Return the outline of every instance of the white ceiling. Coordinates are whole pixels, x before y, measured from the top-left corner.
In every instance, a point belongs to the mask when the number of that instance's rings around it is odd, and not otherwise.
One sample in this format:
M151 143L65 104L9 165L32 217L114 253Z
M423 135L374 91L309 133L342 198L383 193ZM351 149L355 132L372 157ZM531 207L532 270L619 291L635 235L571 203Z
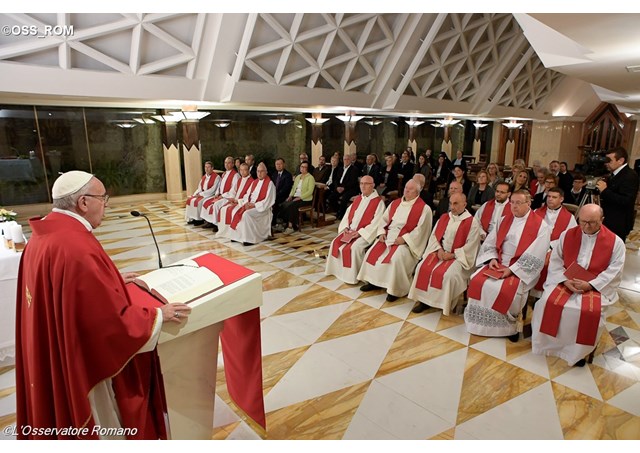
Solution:
M602 99L616 104L623 112L640 113L640 73L628 73L624 66L640 64L640 14L584 14L360 13L354 14L304 13L172 13L168 14L90 13L0 13L0 25L36 27L41 35L47 26L74 27L72 36L0 36L0 103L19 103L170 107L196 103L200 108L343 112L348 109L367 114L440 115L448 113L488 118L518 117L542 120L563 117L579 119L588 115Z

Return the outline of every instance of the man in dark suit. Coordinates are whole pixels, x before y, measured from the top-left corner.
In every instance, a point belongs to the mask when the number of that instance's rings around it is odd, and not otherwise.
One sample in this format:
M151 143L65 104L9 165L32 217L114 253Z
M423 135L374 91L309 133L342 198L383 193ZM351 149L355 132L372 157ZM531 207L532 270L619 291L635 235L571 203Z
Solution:
M565 194L565 203L572 204L579 206L583 203L584 198L587 194L586 184L587 185L586 177L580 173L576 173L573 180L572 188L569 193ZM586 199L585 203L590 203L590 201Z
M249 167L249 171L251 176L254 180L258 179L257 176L257 167L255 163L255 159L253 154L247 154L245 157L245 162Z
M398 173L403 175L402 184L400 188L401 192L404 188L404 185L413 177L414 171L414 164L412 164L410 160L410 156L408 151L404 151L402 154L399 168Z
M558 186L563 189L564 193L568 193L571 191L573 184L573 177L568 171L568 166L567 162L560 162L559 168L558 179Z
M337 206L337 210L336 217L341 220L346 210L350 203L351 198L359 193L359 173L354 163L355 159L355 155L351 155L345 154L343 158L344 167L336 185L335 192L332 192L330 196L330 205Z
M375 187L382 181L381 174L381 168L380 164L376 162L376 157L373 153L366 156L366 163L362 170L361 176L371 176L374 180Z
M276 224L280 206L289 196L293 183L293 179L291 173L285 169L285 160L279 157L275 162L276 169L271 176L271 180L274 184L276 188L276 199L272 209L273 211L272 225Z
M612 172L611 176L606 181L602 179L595 184L600 192L600 203L604 213L604 225L612 231L624 241L633 227L635 219L635 203L639 185L638 175L628 165L628 153L623 147L617 147L607 152L605 164L608 170Z
M308 156L305 152L301 152L299 156L299 163L301 164L305 161L308 165L308 173L312 174L313 175L315 171L315 167L309 162ZM301 173L300 172L300 165L298 165L296 171L295 169L295 174L296 176Z
M319 158L319 162L313 173L314 178L316 182L325 183L328 181L331 171L331 166L326 163L326 159L322 154Z

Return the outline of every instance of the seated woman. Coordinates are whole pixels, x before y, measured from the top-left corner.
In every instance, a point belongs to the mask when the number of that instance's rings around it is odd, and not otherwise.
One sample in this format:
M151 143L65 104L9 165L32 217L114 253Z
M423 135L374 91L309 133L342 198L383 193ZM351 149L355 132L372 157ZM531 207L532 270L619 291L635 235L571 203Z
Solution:
M382 182L375 188L380 196L385 195L391 191L397 190L398 186L398 173L397 169L394 165L394 159L392 155L386 155L385 158L386 166L382 172L383 177Z
M451 171L450 162L445 154L441 153L438 158L438 162L432 174L430 190L434 194L439 186L448 184Z
M471 181L466 177L466 171L462 166L458 165L454 165L452 172L452 177L449 178L448 184L453 181L459 182L462 186L463 192L466 196L468 195L472 185Z
M497 184L503 181L503 177L501 173L497 164L493 163L489 163L486 168L488 179L488 184L491 188L495 190Z
M305 161L299 165L300 173L295 177L289 197L281 205L279 212L284 221L288 224L284 232L289 235L298 229L298 208L310 205L312 202L315 185L315 178L308 171L309 167L309 163Z
M488 173L484 170L480 170L476 176L476 184L473 185L469 192L467 199L467 210L473 215L476 211L471 207L481 205L495 197L494 189L488 184Z
M418 162L416 164L414 174L418 174L419 173L424 175L426 181L431 181L431 167L429 163L425 154L420 154L418 158Z
M523 169L517 172L513 181L513 187L512 194L522 189L529 191L529 172Z

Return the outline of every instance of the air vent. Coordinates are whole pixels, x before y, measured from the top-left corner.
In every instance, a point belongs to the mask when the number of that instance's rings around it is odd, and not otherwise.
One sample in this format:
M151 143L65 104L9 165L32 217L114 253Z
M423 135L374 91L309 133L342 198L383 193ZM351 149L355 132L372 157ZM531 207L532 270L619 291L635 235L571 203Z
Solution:
M635 73L640 73L640 65L633 65L631 66L627 66L626 68L628 72Z

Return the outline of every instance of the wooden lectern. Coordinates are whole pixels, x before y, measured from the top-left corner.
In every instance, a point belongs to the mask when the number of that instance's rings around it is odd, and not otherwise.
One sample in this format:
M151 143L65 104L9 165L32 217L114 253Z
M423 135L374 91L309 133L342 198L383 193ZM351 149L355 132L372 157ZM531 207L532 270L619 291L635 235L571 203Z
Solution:
M187 321L181 324L164 323L158 344L158 352L160 358L169 415L170 431L170 438L175 440L208 439L212 437L219 337L225 320L254 309L262 305L262 279L261 275L217 256L206 253L202 253L189 258L209 267L225 282L224 286L190 303L192 311ZM135 303L140 303L140 299L145 299L144 305L148 304L151 298L157 306L161 303L135 285L129 285L130 294ZM215 258L215 265L203 264L201 259L206 257ZM224 275L231 269L236 273L231 277Z

